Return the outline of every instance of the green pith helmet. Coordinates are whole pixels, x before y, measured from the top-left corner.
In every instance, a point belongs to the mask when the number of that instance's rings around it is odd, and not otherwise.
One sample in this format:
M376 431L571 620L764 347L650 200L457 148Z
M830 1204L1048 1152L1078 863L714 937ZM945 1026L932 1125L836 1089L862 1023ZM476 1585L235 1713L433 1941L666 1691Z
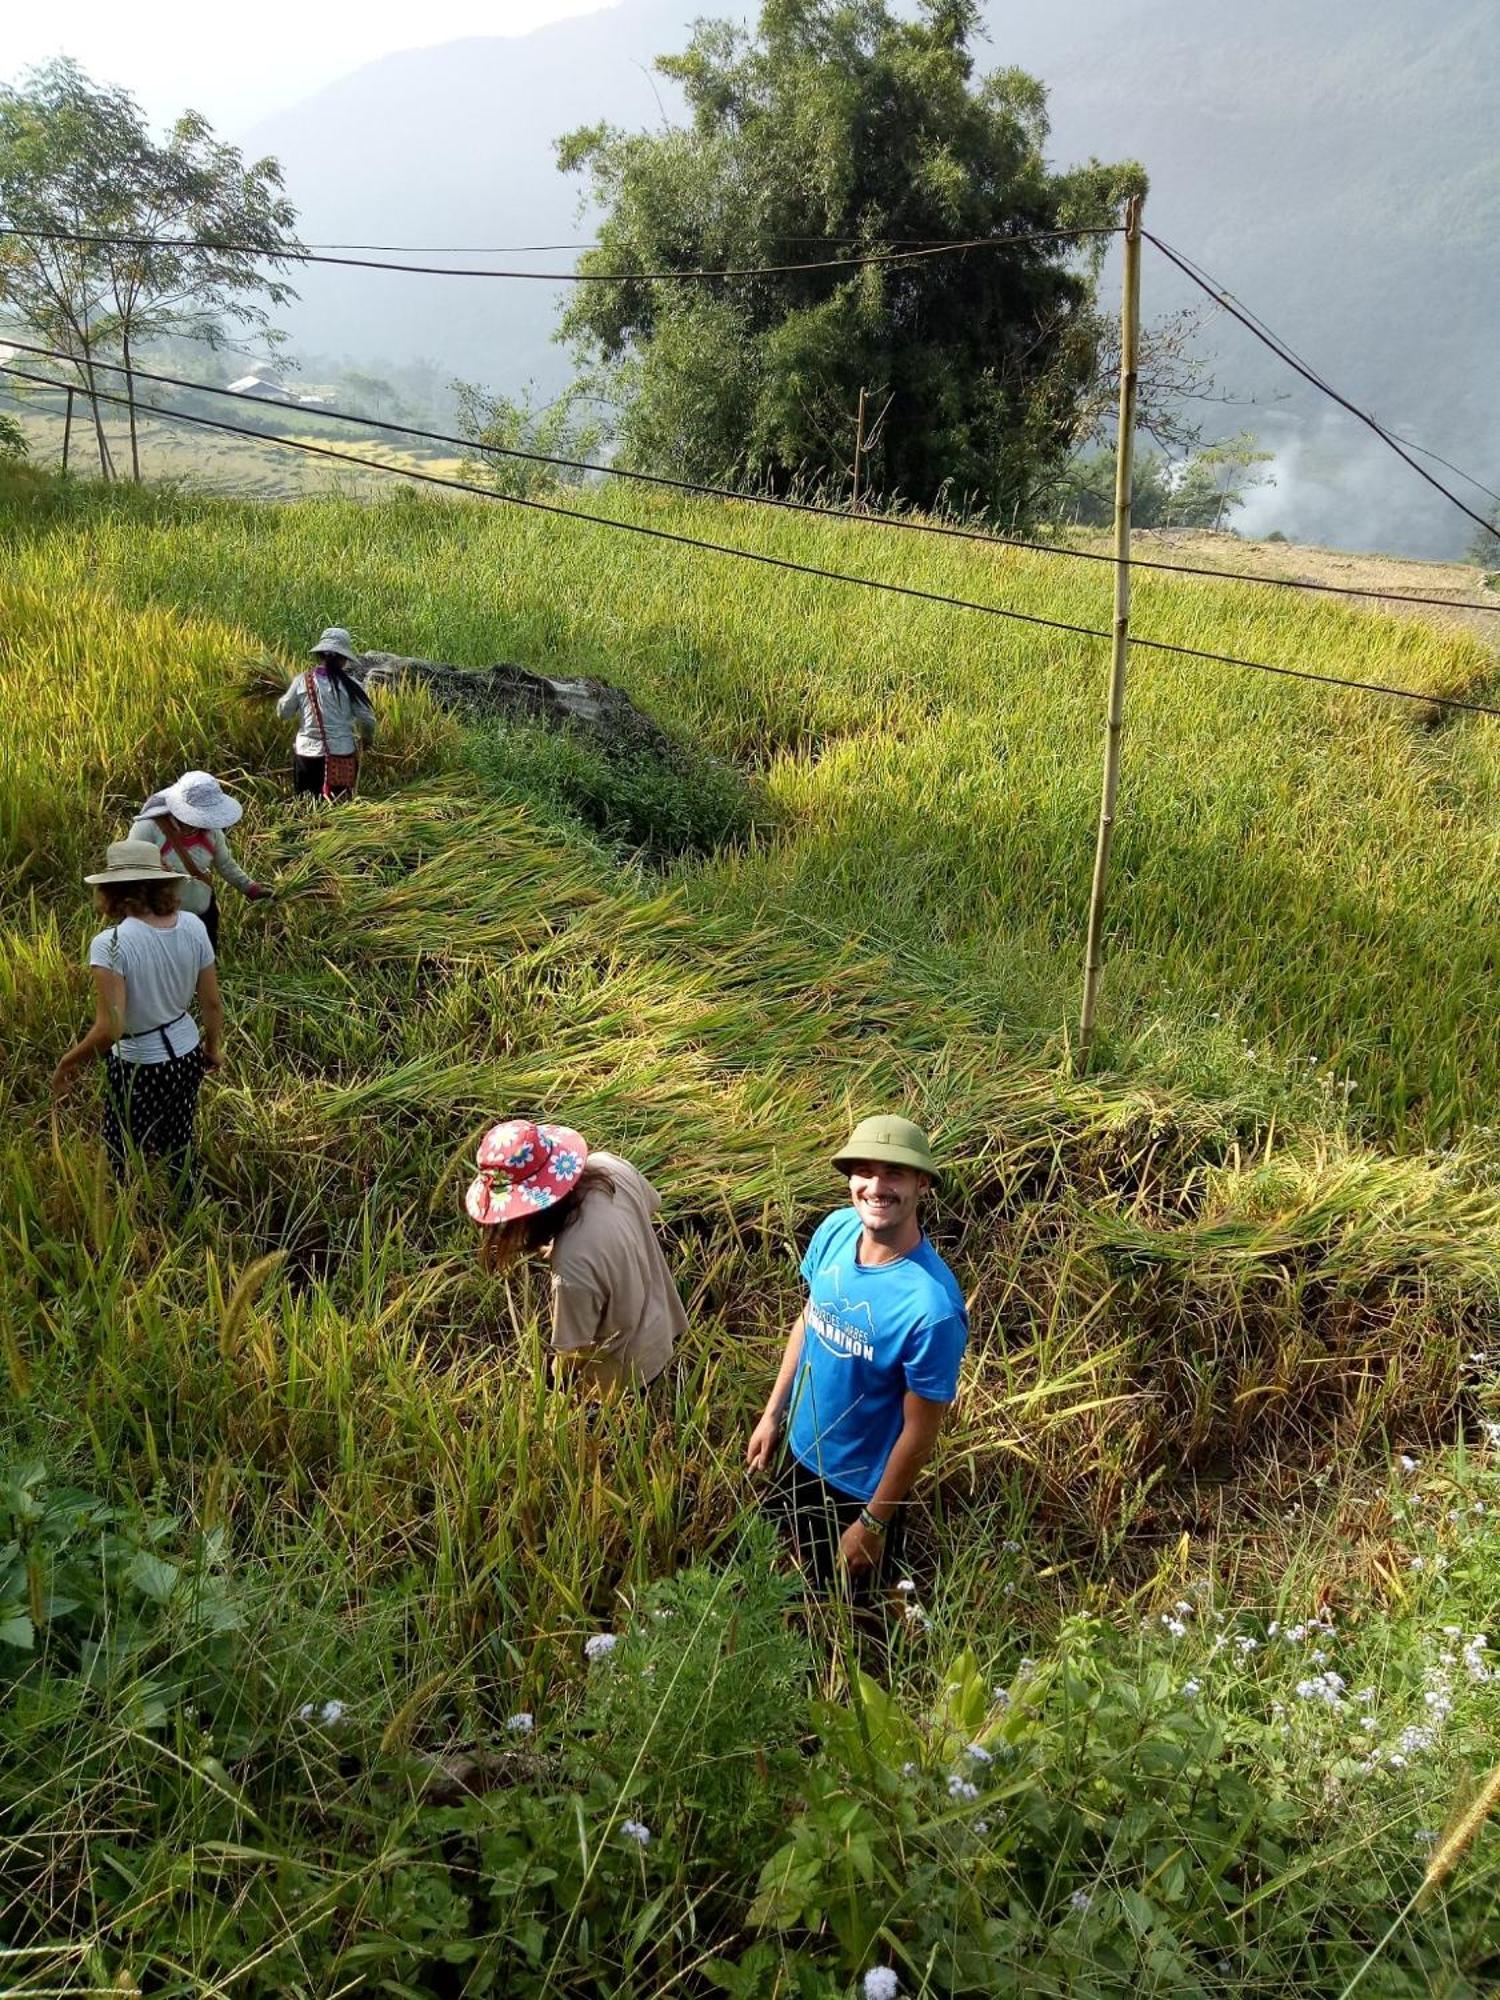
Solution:
M847 1174L852 1163L858 1161L878 1161L907 1166L928 1173L936 1183L940 1178L940 1170L933 1158L929 1137L918 1125L900 1116L889 1114L877 1114L860 1120L832 1163L836 1170Z

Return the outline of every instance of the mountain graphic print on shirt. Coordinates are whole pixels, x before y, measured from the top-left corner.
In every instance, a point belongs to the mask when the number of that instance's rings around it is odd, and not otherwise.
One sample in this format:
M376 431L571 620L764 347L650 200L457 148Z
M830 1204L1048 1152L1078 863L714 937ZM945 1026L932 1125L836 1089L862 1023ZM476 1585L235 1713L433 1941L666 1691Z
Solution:
M904 1423L903 1399L909 1390L933 1402L952 1402L968 1337L968 1320L962 1292L948 1267L924 1237L911 1254L887 1264L862 1265L857 1256L863 1227L852 1206L827 1217L815 1234L800 1267L808 1288L802 1361L792 1391L788 1443L795 1458L841 1492L866 1502L872 1497Z

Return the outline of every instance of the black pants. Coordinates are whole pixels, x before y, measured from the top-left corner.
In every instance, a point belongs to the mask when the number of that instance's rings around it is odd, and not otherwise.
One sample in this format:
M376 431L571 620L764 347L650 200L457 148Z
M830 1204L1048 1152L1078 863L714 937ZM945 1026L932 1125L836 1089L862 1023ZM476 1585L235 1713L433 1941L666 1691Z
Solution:
M220 911L215 894L211 891L208 907L200 916L200 920L206 929L210 943L217 957L220 925Z
M133 1152L162 1162L174 1178L185 1179L191 1169L195 1113L203 1072L202 1046L162 1063L134 1063L122 1060L112 1050L106 1060L105 1143L117 1173L123 1174Z
M324 757L310 757L294 752L294 795L322 796L325 777L326 763ZM352 788L337 788L329 793L330 798L346 799L353 795Z
M834 1586L846 1587L854 1603L869 1603L901 1576L906 1522L905 1506L898 1507L882 1540L882 1552L873 1569L853 1575L842 1567L839 1557L840 1540L845 1530L857 1520L864 1503L839 1491L789 1454L763 1504L813 1585L822 1591Z

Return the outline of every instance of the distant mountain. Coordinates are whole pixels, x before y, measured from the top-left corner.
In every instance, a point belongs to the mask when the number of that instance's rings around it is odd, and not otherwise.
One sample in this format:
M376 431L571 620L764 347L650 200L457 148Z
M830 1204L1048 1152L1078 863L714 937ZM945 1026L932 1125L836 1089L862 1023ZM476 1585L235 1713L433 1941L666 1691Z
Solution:
M991 0L981 67L1022 66L1049 86L1055 161L1137 156L1152 174L1147 224L1230 288L1320 371L1391 424L1500 489L1500 414L1493 399L1494 330L1500 318L1500 132L1492 97L1500 63L1500 9L1487 0L1258 0L1050 0ZM510 39L474 39L384 58L255 129L244 143L280 157L308 240L511 245L578 241L577 190L555 172L551 141L564 130L601 118L638 128L673 114L672 91L649 71L653 56L682 46L697 13L746 13L708 0L624 0L622 5ZM1288 400L1205 412L1212 430L1255 427L1281 451L1277 486L1258 500L1254 521L1302 537L1436 554L1461 549L1470 532L1459 515L1229 322L1219 321L1208 340L1225 393ZM559 300L554 285L308 271L290 326L305 348L359 358L424 355L498 387L561 385L568 359L549 339ZM1144 277L1147 317L1186 302L1190 288L1153 254ZM546 270L572 263L560 252L491 261Z

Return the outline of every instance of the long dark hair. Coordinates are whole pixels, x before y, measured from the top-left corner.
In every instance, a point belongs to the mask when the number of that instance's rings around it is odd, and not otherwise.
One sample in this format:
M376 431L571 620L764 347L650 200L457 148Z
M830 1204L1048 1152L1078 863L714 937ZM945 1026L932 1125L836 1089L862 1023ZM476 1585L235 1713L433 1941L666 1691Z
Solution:
M543 1210L528 1212L510 1221L482 1226L479 1253L482 1268L491 1275L498 1275L555 1240L575 1220L587 1195L600 1188L614 1196L614 1183L606 1169L593 1163L586 1165L577 1183L557 1202Z
M321 653L316 656L334 687L343 693L352 707L373 714L373 705L363 684L349 670L342 655L334 653Z

